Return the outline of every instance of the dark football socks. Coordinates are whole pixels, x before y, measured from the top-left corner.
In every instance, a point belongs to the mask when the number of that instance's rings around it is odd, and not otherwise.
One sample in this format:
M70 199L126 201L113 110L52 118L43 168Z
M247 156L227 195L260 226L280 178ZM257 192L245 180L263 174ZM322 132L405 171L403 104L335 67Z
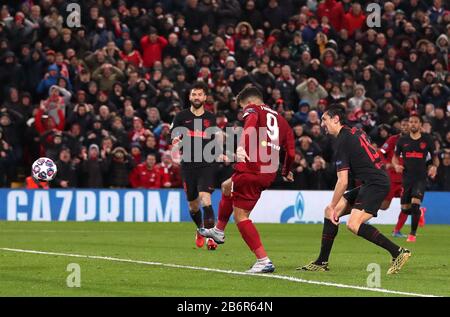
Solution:
M204 227L208 229L213 228L215 224L215 220L214 211L211 205L207 206L204 206L203 209L203 219Z
M368 224L361 224L357 234L362 237L371 242L387 250L391 254L394 259L400 254L400 247L391 241L382 234L374 227Z
M317 260L316 259L316 264L320 264L323 262L328 262L329 256L330 255L334 240L338 232L338 230L339 226L332 223L329 219L325 218L324 221L322 236L321 248L319 256Z
M418 226L421 215L420 206L419 204L412 204L411 209L412 220L411 223L411 230L410 234L415 236Z
M202 228L203 226L202 218L202 214L201 214L200 210L195 211L193 210L188 211L190 212L191 217L195 224L196 224L197 228Z

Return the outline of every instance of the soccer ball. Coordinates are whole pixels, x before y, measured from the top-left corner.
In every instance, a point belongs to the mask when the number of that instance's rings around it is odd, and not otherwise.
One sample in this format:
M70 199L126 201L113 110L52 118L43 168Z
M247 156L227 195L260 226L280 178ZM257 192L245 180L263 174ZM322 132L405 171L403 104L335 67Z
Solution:
M48 182L54 179L57 173L57 167L55 163L51 159L44 157L38 159L33 163L31 172L34 179L39 181Z

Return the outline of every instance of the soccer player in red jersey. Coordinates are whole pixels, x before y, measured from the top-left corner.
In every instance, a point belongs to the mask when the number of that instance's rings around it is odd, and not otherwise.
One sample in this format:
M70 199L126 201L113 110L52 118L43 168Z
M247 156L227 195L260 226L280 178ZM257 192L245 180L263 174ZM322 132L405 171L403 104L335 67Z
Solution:
M232 213L234 213L234 218L242 237L258 260L248 272L253 273L272 273L275 268L268 256L263 246L257 229L249 218L250 213L256 204L262 192L270 186L275 179L279 164L281 148L286 152L282 171L282 175L285 181L293 181L293 175L291 169L295 154L294 138L292 130L286 120L275 111L264 104L262 95L256 87L247 87L240 92L237 98L239 105L244 108L243 119L245 123L243 132L237 151L237 161L234 174L222 184L222 197L219 207L218 221L215 227L211 229L199 229L200 234L206 237L211 238L218 244L224 243L224 231Z
M402 194L403 189L402 184L402 171L396 171L392 163L392 159L395 153L395 147L400 137L409 134L409 118L404 118L401 122L400 133L389 137L383 145L380 150L384 162L387 169L388 173L391 183L390 190L388 194L384 200L380 208L382 210L388 209L390 205L393 198L396 197L400 198ZM402 211L399 215L398 222L392 234L395 237L404 237L400 230L402 226L405 222L408 216ZM402 159L400 159L398 164L403 165Z

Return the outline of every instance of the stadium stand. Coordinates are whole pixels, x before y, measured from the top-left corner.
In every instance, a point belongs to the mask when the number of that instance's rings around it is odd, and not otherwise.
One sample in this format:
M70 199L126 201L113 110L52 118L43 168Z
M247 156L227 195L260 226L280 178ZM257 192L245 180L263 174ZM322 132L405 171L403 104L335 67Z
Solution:
M169 156L169 126L175 114L188 105L189 86L196 80L205 81L212 92L205 107L216 113L220 128L239 125L240 112L234 97L245 85L255 85L263 91L266 103L286 118L294 130L297 150L294 184L276 184L276 188L305 189L332 189L336 172L332 163L332 142L320 127L320 116L330 104L338 103L346 106L349 125L362 127L379 148L391 134L398 133L400 120L417 111L425 120L424 129L433 136L442 161L437 178L429 181L428 188L434 190L450 190L450 68L449 59L450 13L447 2L439 0L344 1L260 0L189 0L143 1L121 0L77 1L81 7L81 27L69 28L66 23L69 13L66 8L70 1L59 0L25 1L1 1L0 22L0 187L16 187L23 183L33 161L40 156L50 157L57 162L59 173L51 187L131 187L132 171L152 153L156 159L155 174L162 178L151 186L180 187L179 170ZM373 2L380 4L382 9L381 27L368 29L366 5ZM218 172L218 182L230 175L231 165L223 162Z

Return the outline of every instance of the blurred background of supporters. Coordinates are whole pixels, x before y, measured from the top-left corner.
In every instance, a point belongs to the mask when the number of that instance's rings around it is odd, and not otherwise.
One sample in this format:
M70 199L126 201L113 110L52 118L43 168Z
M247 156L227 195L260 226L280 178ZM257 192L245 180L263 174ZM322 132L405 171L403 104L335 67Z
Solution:
M51 187L125 187L168 188L181 186L179 166L171 159L169 128L174 114L189 106L188 96L190 84L198 80L206 82L211 92L205 107L217 115L217 125L221 128L240 125L240 111L235 99L236 94L247 85L255 85L263 91L266 103L285 117L293 128L296 137L295 182L291 184L276 183L274 188L297 189L331 189L335 181L335 169L332 163L332 141L320 127L320 116L330 104L340 103L346 106L349 125L363 127L379 149L390 135L398 133L401 119L413 112L419 112L425 120L424 131L433 135L441 160L437 178L429 181L428 190L450 190L450 96L449 53L450 19L449 3L441 0L345 1L259 0L177 0L157 1L108 0L88 1L37 0L33 1L1 1L0 18L0 187L22 186L33 161L40 156L50 157L58 163L58 174ZM381 27L369 29L366 25L366 5L375 2L382 7ZM81 28L67 28L67 4L77 2L81 7ZM217 173L217 184L231 175L230 163L222 163ZM137 175L144 168L150 171L148 179L143 180Z

